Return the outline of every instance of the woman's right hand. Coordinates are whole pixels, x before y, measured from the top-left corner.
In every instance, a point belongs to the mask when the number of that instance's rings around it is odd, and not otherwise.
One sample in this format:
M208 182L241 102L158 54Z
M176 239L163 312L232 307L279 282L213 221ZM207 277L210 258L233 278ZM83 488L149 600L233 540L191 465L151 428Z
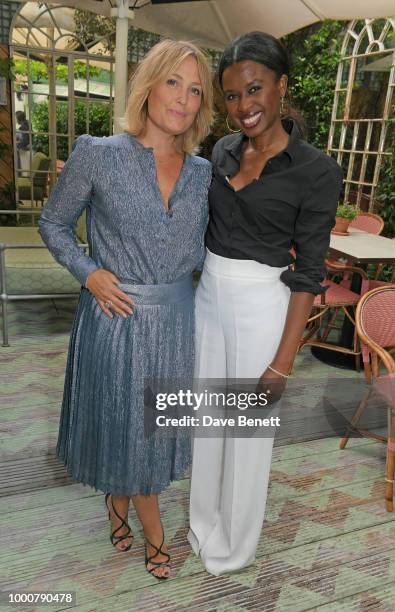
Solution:
M134 306L134 302L131 297L118 288L119 281L114 274L104 269L98 269L90 273L85 284L86 288L93 294L102 310L109 318L113 318L112 310L125 318L128 314L132 315L133 311L128 305Z

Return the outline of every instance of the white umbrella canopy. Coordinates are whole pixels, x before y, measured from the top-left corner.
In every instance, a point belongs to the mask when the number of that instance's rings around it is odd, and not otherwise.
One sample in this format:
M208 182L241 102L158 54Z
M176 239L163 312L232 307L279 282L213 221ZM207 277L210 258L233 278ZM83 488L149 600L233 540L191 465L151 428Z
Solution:
M133 25L146 30L169 36L191 40L203 46L220 50L230 41L240 34L255 30L265 31L279 37L323 19L348 20L359 18L368 18L391 17L395 12L395 0L209 0L179 1L169 3L157 0L147 4L146 0L130 2L129 6L143 6L134 10Z
M167 2L160 0L49 0L49 4L55 4L83 9L107 16L114 15L117 6L129 7L130 24L145 30L174 38L191 40L202 46L220 50L231 40L241 34L254 30L262 30L279 37L323 19L349 20L363 18L391 17L395 12L395 0L191 0L187 1L179 0Z

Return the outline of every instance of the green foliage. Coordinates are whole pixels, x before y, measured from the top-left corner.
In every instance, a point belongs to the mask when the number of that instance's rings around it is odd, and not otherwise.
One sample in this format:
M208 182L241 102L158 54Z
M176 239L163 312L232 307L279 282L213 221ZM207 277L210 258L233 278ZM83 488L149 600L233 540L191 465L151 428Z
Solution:
M89 43L98 38L103 37L102 43L105 51L114 52L115 48L115 33L116 27L114 18L107 17L95 14L91 12L78 9L76 9L74 14L75 26L75 34L80 40L86 44Z
M13 60L8 58L1 58L0 61L0 78L12 79L13 77Z
M346 219L351 221L352 220L356 217L358 213L356 208L352 205L347 203L342 203L344 204L339 204L336 212L336 216L340 218Z
M48 81L48 70L47 66L44 62L32 60L29 63L29 67L27 60L21 60L19 59L14 61L14 70L16 74L23 76L29 77L29 71L30 73L30 79L35 82Z
M288 92L291 104L301 111L307 127L307 140L312 144L323 150L326 149L329 131L337 72L340 55L340 49L345 27L344 23L333 21L324 21L324 22L310 26L284 37L283 41L291 56L292 64L290 82Z
M107 136L110 132L110 109L109 105L103 103L93 102L89 103L89 127L87 124L87 103L80 101L76 101L75 106L75 132L76 136L89 132L92 136ZM56 128L57 134L65 134L57 139L57 158L64 161L68 158L68 102L57 102L56 107ZM34 104L33 111L32 127L34 132L43 132L47 133L49 130L49 118L48 103L44 102L39 104ZM49 156L48 137L37 133L33 137L33 149Z
M395 236L395 159L394 146L391 147L391 140L390 142L390 150L392 151L390 156L385 156L383 160L376 193L377 207L377 211L386 223L382 234L391 238ZM392 119L390 123L389 129L395 130L395 119Z
M29 67L27 60L15 60L13 69L14 73L28 77L28 70L30 74L30 80L36 83L44 82L48 82L48 67L46 63L42 61L30 60ZM77 78L86 79L88 69L90 78L97 77L106 72L92 65L87 66L85 62L78 60L74 61L74 76ZM56 81L60 83L68 84L68 64L58 64L56 66Z

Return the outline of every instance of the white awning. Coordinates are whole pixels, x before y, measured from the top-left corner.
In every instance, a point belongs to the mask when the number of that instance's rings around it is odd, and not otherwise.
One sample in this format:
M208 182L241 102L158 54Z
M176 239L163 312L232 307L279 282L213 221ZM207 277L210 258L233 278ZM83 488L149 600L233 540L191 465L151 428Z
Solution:
M349 20L363 18L391 17L395 11L394 0L207 0L181 1L169 3L147 4L148 0L129 0L128 4L130 8L137 7L129 13L132 18L129 23L145 30L180 39L187 39L209 48L221 49L231 40L240 34L255 30L262 30L279 37L326 18L340 20ZM125 0L52 0L51 4L70 6L109 16L115 6L123 4Z

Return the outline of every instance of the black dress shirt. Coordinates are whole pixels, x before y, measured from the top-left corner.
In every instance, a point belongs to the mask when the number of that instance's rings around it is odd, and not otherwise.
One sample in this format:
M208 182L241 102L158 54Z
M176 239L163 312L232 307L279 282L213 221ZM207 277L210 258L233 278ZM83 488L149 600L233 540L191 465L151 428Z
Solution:
M210 219L206 236L206 245L210 251L223 257L234 259L248 259L276 267L285 267L294 263L294 269L289 268L281 274L281 279L292 291L319 294L326 290L319 284L325 277L324 260L329 246L330 232L335 222L335 215L342 184L342 171L335 160L302 140L297 127L292 120L285 120L282 125L290 134L288 146L267 162L259 178L236 192L227 180L239 172L241 148L245 137L243 133L225 136L216 143L212 154L213 178L209 193ZM296 260L289 253L292 246L296 252Z

